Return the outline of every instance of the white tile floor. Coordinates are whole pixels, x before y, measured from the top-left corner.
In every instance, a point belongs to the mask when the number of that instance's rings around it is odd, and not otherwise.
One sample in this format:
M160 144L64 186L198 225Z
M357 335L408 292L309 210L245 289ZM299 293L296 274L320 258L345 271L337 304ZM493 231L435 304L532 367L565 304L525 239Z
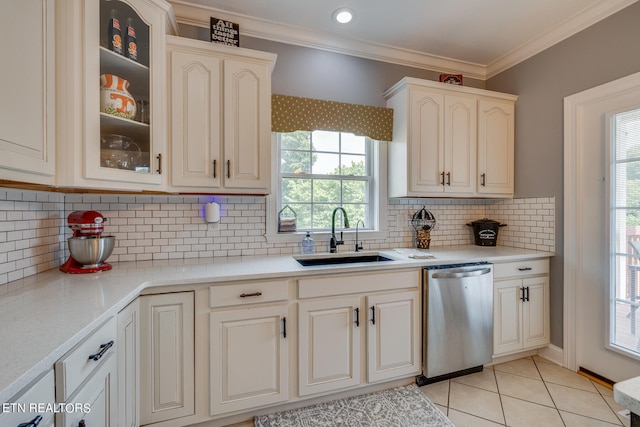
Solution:
M617 412L625 410L613 400L613 391L569 370L537 356L533 356L485 368L482 372L425 386L420 389L459 427L509 426L513 427L536 426L552 427L556 426L579 427L629 426L629 419Z

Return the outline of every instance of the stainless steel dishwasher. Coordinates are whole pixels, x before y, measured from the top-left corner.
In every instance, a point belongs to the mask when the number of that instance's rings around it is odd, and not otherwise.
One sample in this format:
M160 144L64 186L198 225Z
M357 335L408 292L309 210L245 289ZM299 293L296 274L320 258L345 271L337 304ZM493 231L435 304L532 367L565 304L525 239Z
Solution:
M492 361L493 339L493 265L486 263L474 263L428 267L423 270L423 374L415 378L419 385L427 384L482 370L483 365Z

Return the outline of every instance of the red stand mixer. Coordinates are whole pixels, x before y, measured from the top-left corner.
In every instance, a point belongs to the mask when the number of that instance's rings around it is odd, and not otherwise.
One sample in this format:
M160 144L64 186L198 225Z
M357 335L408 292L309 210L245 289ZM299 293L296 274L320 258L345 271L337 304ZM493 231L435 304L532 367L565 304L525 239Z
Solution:
M102 236L106 219L102 214L96 211L74 211L67 217L68 227L73 231L73 236L68 239L68 248L71 255L66 262L60 266L60 270L67 273L76 274L93 273L112 269L112 265L104 262L110 255L113 250L115 242L115 236Z

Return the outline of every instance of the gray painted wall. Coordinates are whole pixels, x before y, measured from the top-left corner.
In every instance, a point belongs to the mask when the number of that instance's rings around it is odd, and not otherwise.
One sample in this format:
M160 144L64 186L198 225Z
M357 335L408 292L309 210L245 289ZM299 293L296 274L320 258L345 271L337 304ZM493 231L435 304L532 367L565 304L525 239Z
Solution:
M551 261L551 340L554 345L563 347L563 265L564 233L563 220L563 98L630 74L640 71L640 3L636 3L560 43L486 81L486 89L517 94L519 98L516 105L515 188L516 197L556 196L556 244L557 256Z

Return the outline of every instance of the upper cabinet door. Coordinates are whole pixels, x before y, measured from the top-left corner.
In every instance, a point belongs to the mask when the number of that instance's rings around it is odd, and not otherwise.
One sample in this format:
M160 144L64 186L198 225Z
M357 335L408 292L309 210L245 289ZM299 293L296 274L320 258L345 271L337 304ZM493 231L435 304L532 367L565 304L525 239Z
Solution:
M444 95L440 93L417 90L410 92L410 121L409 125L410 175L410 191L417 193L443 193L442 174L444 170L445 155L444 140L444 110L445 106Z
M487 99L479 99L478 124L479 131L478 140L478 179L477 192L483 194L492 194L513 196L514 190L514 125L515 115L513 102Z
M444 182L444 191L472 195L475 191L477 121L477 105L475 97L445 95L444 141L445 153Z
M270 69L263 64L259 64L231 59L226 59L224 63L224 136L225 176L224 180L226 188L245 189L257 189L267 193L270 185L271 105L271 78Z
M55 142L54 59L55 55L54 8L54 0L4 1L0 21L0 34L4 41L0 50L4 59L0 72L0 117L0 178L44 184L52 184L55 171Z
M172 186L194 186L215 189L220 187L223 164L221 145L222 134L220 109L221 99L220 81L221 77L221 61L218 57L197 53L169 49L170 58L171 124L171 144Z

